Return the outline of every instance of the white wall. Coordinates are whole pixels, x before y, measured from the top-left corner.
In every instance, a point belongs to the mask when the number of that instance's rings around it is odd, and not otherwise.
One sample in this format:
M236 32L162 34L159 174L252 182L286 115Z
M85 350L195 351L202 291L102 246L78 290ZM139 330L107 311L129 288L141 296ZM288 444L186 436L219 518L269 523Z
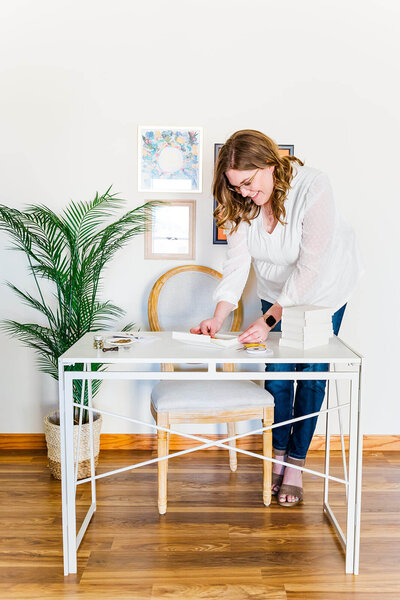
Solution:
M330 175L340 210L356 229L368 271L347 310L342 329L342 337L368 358L364 397L364 431L371 434L400 433L400 412L395 374L398 367L399 311L398 260L399 256L397 171L399 127L399 30L400 5L396 0L310 1L226 0L135 2L131 0L3 0L0 7L0 202L19 208L29 203L45 203L59 212L70 199L90 199L96 190L103 191L111 184L127 199L127 209L157 195L137 193L137 124L199 125L204 128L204 193L190 196L197 202L197 235L196 262L221 269L225 248L212 245L212 199L210 191L214 142L223 142L235 129L254 128L266 132L279 143L294 143L296 155ZM33 353L0 333L0 432L41 432L43 416L56 402L56 388L46 375L36 373ZM147 329L146 300L153 281L163 272L179 263L172 261L143 261L143 238L139 238L119 254L107 273L103 294L125 308L128 317ZM6 249L9 241L0 233L0 318L31 319L30 315L3 284L6 279L33 291L23 257ZM105 385L98 403L144 417L147 413L148 385L122 383L116 388ZM259 310L252 284L246 290L246 325ZM134 431L125 425L108 420L103 431ZM131 394L142 401L132 405Z

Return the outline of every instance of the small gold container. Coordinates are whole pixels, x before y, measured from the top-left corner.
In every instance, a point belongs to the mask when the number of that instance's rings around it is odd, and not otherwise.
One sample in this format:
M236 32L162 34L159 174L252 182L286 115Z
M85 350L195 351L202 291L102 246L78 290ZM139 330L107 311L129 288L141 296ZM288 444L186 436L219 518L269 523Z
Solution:
M93 347L96 349L103 349L104 345L104 343L103 336L99 335L95 335L93 339Z

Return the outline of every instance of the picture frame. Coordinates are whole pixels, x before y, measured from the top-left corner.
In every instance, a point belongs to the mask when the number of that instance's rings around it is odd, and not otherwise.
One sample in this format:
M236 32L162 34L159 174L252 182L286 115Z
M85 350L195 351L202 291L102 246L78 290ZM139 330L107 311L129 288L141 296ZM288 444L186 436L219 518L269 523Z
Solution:
M145 235L145 259L177 259L182 260L195 258L195 251L196 209L195 200L166 200L159 203L152 208L151 217Z
M215 218L213 218L213 244L216 245L223 244L227 244L227 238L225 233L222 228L217 227ZM281 155L294 155L294 145L287 144L278 145ZM223 144L219 143L214 143L214 166L218 156L218 153ZM218 205L214 197L213 204L213 213Z
M203 133L201 127L140 126L138 128L138 192L202 193L202 141Z

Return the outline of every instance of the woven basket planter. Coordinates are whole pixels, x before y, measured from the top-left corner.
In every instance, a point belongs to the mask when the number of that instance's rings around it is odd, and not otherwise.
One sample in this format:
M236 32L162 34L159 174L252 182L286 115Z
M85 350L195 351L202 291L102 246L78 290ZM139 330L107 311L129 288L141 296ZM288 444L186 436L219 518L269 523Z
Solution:
M48 414L44 419L44 426L48 452L48 464L51 474L57 479L61 479L61 461L60 440L59 411ZM78 475L78 480L91 476L90 461L90 440L89 423L81 425L80 445ZM100 447L100 433L102 421L101 415L97 413L93 413L93 430L94 448L95 466L97 466ZM74 461L76 461L76 457L78 433L79 426L74 424Z

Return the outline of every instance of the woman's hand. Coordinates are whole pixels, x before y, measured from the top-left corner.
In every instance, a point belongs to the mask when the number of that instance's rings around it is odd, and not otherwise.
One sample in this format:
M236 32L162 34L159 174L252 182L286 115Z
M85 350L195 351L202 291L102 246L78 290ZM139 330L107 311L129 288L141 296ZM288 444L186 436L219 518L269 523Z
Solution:
M221 328L226 318L234 308L234 305L226 301L219 301L216 307L215 312L213 317L202 321L199 325L194 327L190 329L190 332L194 334L200 334L214 336Z
M209 335L212 337L219 331L223 323L223 320L217 318L217 317L213 317L202 321L199 325L194 327L190 329L190 332L194 334L200 334Z
M262 343L266 341L270 330L264 321L263 317L260 317L245 330L238 338L239 342L243 343Z

